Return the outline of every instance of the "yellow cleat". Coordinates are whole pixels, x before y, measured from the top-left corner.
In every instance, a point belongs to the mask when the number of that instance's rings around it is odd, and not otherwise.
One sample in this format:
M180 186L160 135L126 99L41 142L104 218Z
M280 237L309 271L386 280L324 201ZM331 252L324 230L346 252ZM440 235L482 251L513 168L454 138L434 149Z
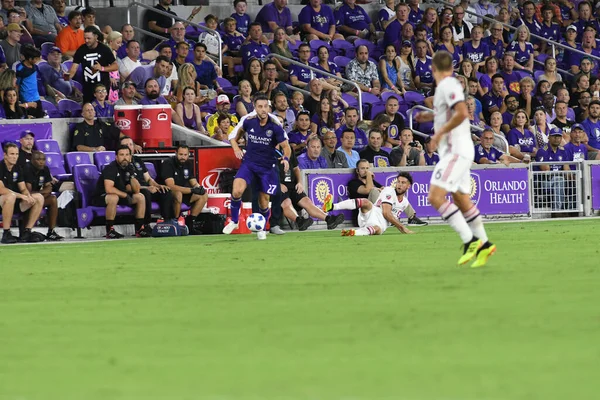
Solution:
M342 229L341 234L341 236L355 236L355 232L357 232L353 229Z
M492 244L488 242L480 248L477 253L477 257L475 261L471 266L471 268L476 268L484 266L487 262L489 257L493 255L496 251L496 245Z
M322 206L322 211L326 212L326 213L333 209L333 195L331 194L327 194Z
M458 265L463 265L472 260L477 254L477 252L482 245L482 244L481 240L477 239L477 240L471 242L467 244L464 244L464 252L462 256L460 258L458 262Z

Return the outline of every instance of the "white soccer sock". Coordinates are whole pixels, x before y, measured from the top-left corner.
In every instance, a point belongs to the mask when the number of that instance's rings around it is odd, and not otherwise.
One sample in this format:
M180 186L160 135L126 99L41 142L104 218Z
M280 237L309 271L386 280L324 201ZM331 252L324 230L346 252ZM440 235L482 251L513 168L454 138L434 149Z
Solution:
M442 217L459 235L463 243L467 243L471 241L473 237L473 234L470 228L462 214L456 205L447 201L438 209L438 211Z
M480 213L477 207L474 204L473 207L463 214L464 218L466 221L474 236L481 240L485 244L488 240L488 239Z
M338 203L333 204L333 210L352 210L360 208L362 204L363 199L347 199L349 200L345 200Z
M375 235L375 229L372 227L364 227L355 230L355 236L364 236Z

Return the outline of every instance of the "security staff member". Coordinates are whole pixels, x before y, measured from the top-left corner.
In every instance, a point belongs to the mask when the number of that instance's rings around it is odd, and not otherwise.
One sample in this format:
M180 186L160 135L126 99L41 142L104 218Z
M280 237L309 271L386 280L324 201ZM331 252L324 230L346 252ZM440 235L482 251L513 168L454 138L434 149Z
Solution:
M164 220L170 220L175 219L173 195L167 186L158 184L150 175L143 161L138 157L132 155L132 163L135 169L135 176L141 186L141 193L145 196L146 204L146 212L144 222L145 226L149 226L151 222L152 205L152 201L158 202L160 208L161 214ZM134 144L132 139L127 136L123 136L120 140L121 146L127 146L133 154L134 150Z
M32 154L31 162L26 164L24 171L24 180L28 191L33 194L38 193L43 196L44 200L43 206L47 208L48 232L46 236L46 240L53 241L59 241L64 238L57 234L54 230L57 224L58 212L57 198L52 192L52 187L55 182L46 163L46 157L43 152L34 150Z
M175 209L175 215L179 217L182 203L191 207L190 214L185 221L193 235L201 233L194 227L194 221L204 207L208 199L205 189L198 182L193 173L194 169L194 165L189 158L190 153L188 145L179 145L176 150L176 156L163 161L161 168L161 176L165 184L173 193Z
M13 143L7 143L3 145L4 156L4 160L0 161L0 208L2 212L3 221L2 222L4 231L1 242L7 244L17 243L17 239L12 236L10 228L15 208L22 212L29 211L24 230L20 238L21 241L28 242L40 242L40 236L32 233L31 230L38 219L42 209L44 201L43 197L38 193L33 195L28 191L24 181L22 170L17 164L19 153L18 147Z
M101 121L95 119L96 114L94 108L91 103L84 103L82 110L82 116L84 119L82 122L77 124L73 133L72 142L72 151L97 152L106 150L104 145L105 141L105 132L108 128L107 124Z
M150 237L152 233L150 227L144 225L144 219L146 202L144 196L140 192L140 185L135 176L135 167L130 163L131 153L127 146L120 146L116 151L116 160L105 166L98 181L97 186L92 201L93 205L99 207L106 207L106 239L117 239L125 237L114 229L114 222L118 205L134 206L135 210L135 228L137 237Z

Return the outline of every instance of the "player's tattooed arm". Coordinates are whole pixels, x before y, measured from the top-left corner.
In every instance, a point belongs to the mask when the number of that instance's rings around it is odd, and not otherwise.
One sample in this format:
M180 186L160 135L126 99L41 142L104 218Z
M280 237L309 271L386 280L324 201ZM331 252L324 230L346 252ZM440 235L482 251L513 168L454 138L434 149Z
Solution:
M382 203L381 205L382 213L384 217L388 222L394 226L402 233L406 234L410 234L414 233L414 232L405 227L392 212L392 206L388 203Z

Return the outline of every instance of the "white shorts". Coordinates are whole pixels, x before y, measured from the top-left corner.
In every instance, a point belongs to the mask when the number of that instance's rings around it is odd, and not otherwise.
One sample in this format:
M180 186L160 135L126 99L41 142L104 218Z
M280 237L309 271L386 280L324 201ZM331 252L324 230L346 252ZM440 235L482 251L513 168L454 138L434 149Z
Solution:
M470 170L473 160L465 158L455 154L448 154L439 161L435 167L431 178L430 185L434 185L442 188L451 193L460 192L466 194L471 194L471 181Z
M358 219L358 224L360 228L367 227L379 226L381 230L382 235L388 227L388 222L383 216L381 208L373 205L370 211L366 213L359 212Z

